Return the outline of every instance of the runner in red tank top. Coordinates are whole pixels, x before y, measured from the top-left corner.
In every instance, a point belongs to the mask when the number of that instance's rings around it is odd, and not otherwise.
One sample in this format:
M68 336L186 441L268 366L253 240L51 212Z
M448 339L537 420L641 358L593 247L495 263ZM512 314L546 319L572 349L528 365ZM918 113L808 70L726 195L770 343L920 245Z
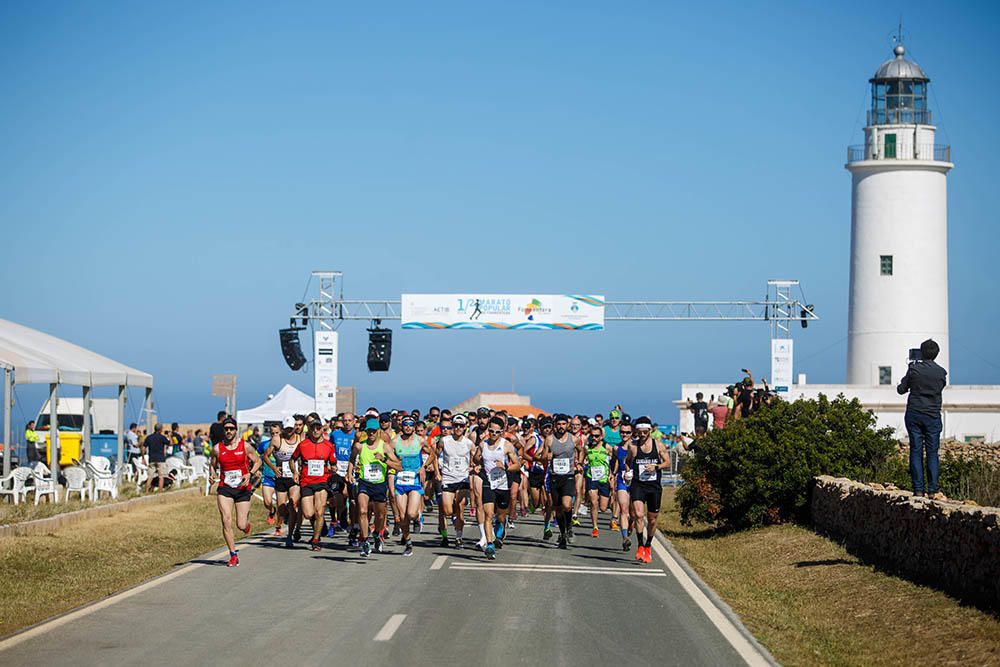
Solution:
M234 510L236 515L236 525L247 535L252 527L249 520L250 503L252 492L252 477L257 474L261 466L261 459L253 447L247 447L243 439L238 439L238 426L236 420L230 417L223 421L224 438L222 442L213 446L211 467L212 483L218 482L217 493L217 502L223 526L223 535L230 552L228 567L239 566L239 560L232 528L232 521Z
M302 519L311 521L313 528L313 536L310 542L310 548L314 551L320 550L320 536L324 512L327 502L328 483L330 478L330 465L336 466L335 448L323 435L323 424L319 421L313 420L308 423L308 437L300 442L293 454L291 461L296 480L300 487Z

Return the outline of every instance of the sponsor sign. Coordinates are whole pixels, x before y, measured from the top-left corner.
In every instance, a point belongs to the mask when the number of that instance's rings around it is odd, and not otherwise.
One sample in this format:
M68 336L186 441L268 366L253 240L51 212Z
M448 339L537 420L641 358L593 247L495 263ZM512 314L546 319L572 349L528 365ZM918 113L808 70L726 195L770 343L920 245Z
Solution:
M771 339L771 387L780 397L787 399L791 388L793 375L793 339Z
M315 365L314 382L315 410L324 420L334 417L337 413L338 351L338 333L334 331L319 330L314 332L314 361Z
M480 294L404 294L401 298L402 329L477 329L500 330L559 330L598 331L604 329L604 297L600 295L544 295Z

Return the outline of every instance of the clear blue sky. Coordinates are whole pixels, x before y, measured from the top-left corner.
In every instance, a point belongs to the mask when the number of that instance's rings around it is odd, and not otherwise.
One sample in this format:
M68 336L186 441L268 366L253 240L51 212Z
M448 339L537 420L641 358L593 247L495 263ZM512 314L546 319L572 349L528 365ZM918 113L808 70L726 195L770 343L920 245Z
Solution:
M311 393L311 374L290 372L280 355L276 336L314 269L342 269L348 298L389 298L404 292L596 293L615 299L760 298L771 277L798 277L823 320L796 336L796 368L815 382L843 382L845 372L851 179L843 167L847 145L860 143L870 75L891 51L890 35L903 12L907 48L929 74L940 142L952 144L956 169L949 175L952 374L955 383L999 383L1000 362L990 334L1000 329L996 305L1000 153L1000 47L997 3L888 2L871 3L405 3L352 7L321 3L6 3L0 4L0 214L4 241L2 317L53 333L155 374L162 418L201 421L221 406L208 392L212 373L238 373L242 406L254 405L287 381ZM768 375L768 331L763 324L613 324L603 333L396 332L391 373L367 373L363 322L342 330L341 384L357 386L361 405L404 406L451 405L478 391L508 390L514 368L518 389L544 408L602 410L621 400L633 411L670 419L681 382L734 380L743 365ZM21 386L16 421L38 409L32 390Z

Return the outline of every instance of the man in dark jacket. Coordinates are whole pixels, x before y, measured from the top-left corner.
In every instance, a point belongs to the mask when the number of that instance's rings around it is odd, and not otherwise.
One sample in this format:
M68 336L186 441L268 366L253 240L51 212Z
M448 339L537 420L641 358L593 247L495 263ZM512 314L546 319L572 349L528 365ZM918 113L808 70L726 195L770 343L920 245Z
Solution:
M900 395L909 392L904 420L909 437L910 459L909 464L914 493L917 496L924 496L925 492L936 499L943 499L943 494L938 493L939 469L939 457L938 453L942 428L941 410L943 389L946 385L947 371L935 362L940 350L936 342L929 339L920 344L922 359L912 363L896 389ZM926 456L927 482L925 488L924 471Z

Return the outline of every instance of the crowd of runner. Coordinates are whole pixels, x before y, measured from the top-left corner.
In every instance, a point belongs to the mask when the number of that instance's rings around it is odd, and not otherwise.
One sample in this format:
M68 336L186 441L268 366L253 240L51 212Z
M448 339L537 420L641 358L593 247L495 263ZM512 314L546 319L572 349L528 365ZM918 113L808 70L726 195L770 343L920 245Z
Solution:
M635 543L635 561L648 563L661 500L663 471L671 469L670 448L685 446L682 438L661 433L647 416L633 419L617 407L604 416L554 414L519 418L483 407L466 415L432 407L422 419L418 410L381 412L372 407L363 415L344 413L325 423L318 414L298 415L268 426L269 437L255 446L240 436L237 421L227 417L221 424L223 438L212 447L212 473L231 567L240 564L232 527L250 533L250 500L258 483L274 533L290 549L300 542L303 525L311 526L310 550L320 551L323 537L345 536L349 548L358 550L361 557L383 552L386 540L398 536L405 556L413 555L412 533L423 531L425 511L436 506L440 546L462 549L469 537L489 561L495 559L516 519L541 512L543 522L540 540L555 540L560 549L572 548L581 516L589 514L592 538L600 535L600 516L606 513L608 530L620 532L622 551L629 552ZM467 518L476 522L476 529L466 526Z

